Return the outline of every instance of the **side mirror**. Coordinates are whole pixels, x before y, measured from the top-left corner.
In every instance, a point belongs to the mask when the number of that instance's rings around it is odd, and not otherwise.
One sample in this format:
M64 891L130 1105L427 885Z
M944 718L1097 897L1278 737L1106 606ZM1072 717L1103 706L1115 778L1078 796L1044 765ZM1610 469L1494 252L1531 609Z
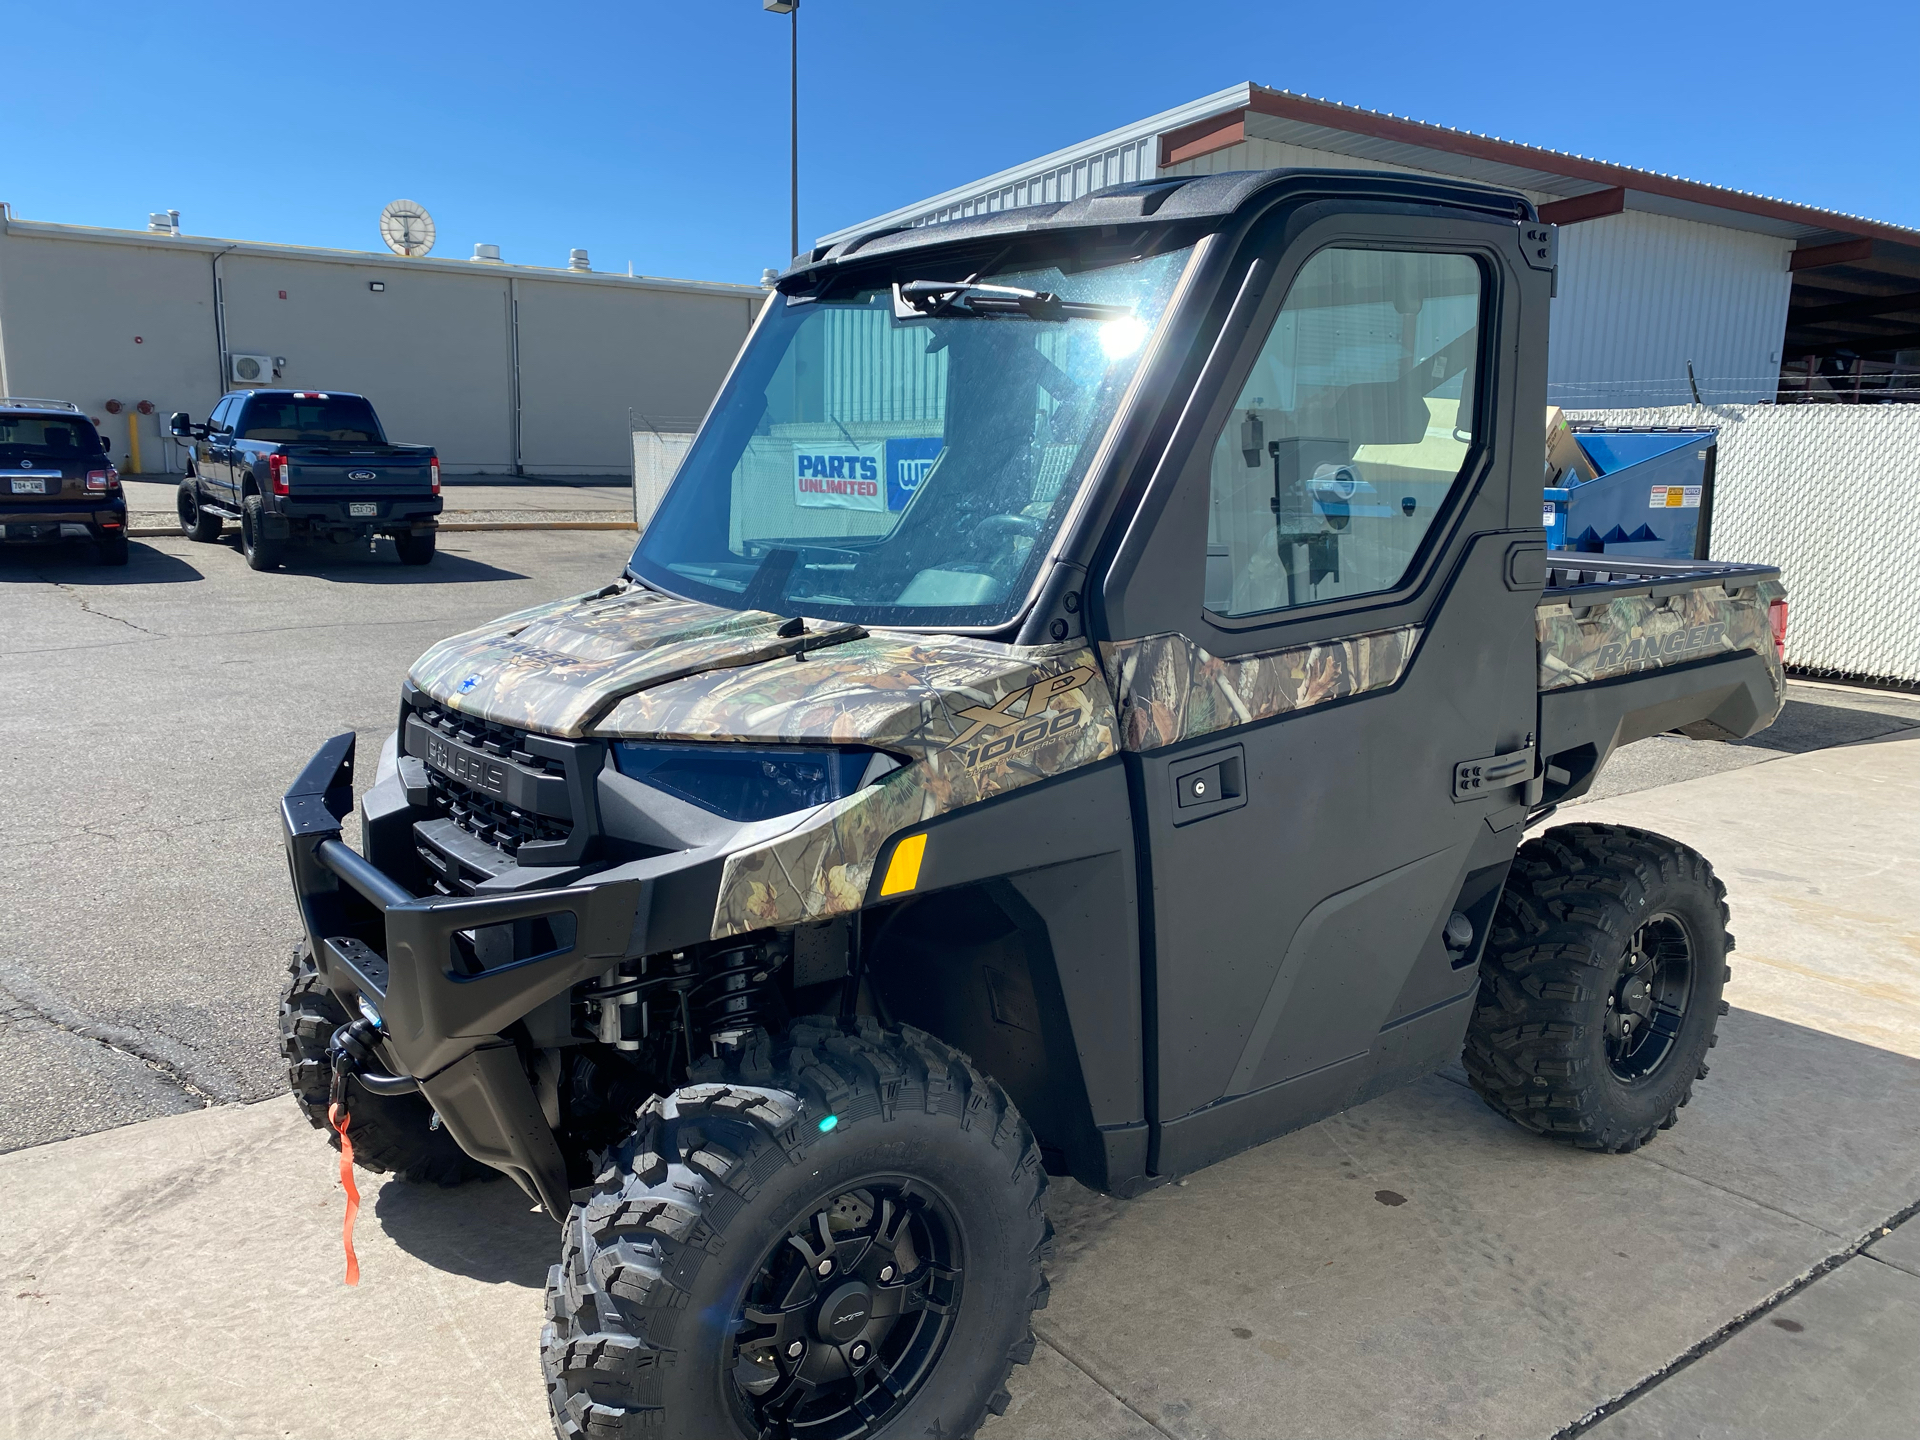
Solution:
M187 438L191 437L193 429L189 414L185 412L174 412L169 416L168 425L170 434L176 437Z
M113 441L109 436L99 436L100 446L103 453L111 453L113 446Z

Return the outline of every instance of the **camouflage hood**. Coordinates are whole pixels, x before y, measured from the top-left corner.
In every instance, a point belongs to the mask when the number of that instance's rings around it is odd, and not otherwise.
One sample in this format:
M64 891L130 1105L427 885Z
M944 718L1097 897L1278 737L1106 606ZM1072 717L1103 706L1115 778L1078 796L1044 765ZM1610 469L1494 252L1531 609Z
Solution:
M862 637L859 627L831 622L801 622L759 611L732 611L677 599L635 586L618 586L523 611L436 644L412 667L411 680L436 701L460 712L558 737L579 737L624 697L687 677L786 659Z

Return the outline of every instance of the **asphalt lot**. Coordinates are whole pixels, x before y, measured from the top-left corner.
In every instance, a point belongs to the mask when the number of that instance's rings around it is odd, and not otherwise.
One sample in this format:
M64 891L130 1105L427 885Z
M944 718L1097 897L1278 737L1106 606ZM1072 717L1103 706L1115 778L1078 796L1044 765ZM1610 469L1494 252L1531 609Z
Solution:
M398 566L389 544L296 552L281 572L251 572L234 545L136 539L124 571L95 566L88 545L0 551L0 728L13 739L0 797L0 1151L223 1101L264 1099L285 1087L273 1031L282 966L297 931L278 834L277 797L323 739L352 728L376 751L393 726L400 682L412 661L435 640L546 599L593 588L618 575L632 539L615 531L448 535L428 569Z
M1679 1129L1633 1157L1590 1157L1539 1142L1497 1119L1449 1072L1137 1199L1120 1203L1057 1181L1049 1207L1062 1236L1039 1350L989 1437L1514 1434L1891 1434L1886 1417L1920 1414L1910 1357L1920 1338L1920 1254L1912 1225L1879 1235L1920 1202L1920 834L1920 698L1797 684L1779 723L1743 745L1650 739L1616 757L1594 798L1557 816L1644 824L1700 846L1728 880L1741 945L1713 1076ZM0 812L0 1112L1 1350L19 1358L0 1394L0 1434L538 1435L545 1427L532 1343L554 1231L504 1183L445 1192L372 1182L361 1226L362 1289L337 1285L339 1195L325 1148L287 1103L272 1026L283 960L296 932L276 826L277 796L318 742L347 728L381 742L407 665L433 640L525 605L598 585L618 571L629 536L565 531L449 535L428 571L401 569L387 548L318 550L258 576L227 546L137 540L125 571L97 568L88 549L0 552L0 719L15 746ZM334 1335L328 1365L313 1361L313 1335Z

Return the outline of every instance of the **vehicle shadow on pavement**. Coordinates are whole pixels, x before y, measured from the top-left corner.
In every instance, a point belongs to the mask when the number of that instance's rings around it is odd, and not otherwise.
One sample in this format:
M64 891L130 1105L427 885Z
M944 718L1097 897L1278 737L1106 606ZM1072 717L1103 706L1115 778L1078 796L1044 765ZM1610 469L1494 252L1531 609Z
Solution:
M359 546L288 546L278 567L284 572L309 576L336 583L362 585L406 585L479 583L528 579L527 575L441 549L427 566L409 566L400 564L389 541L370 549ZM233 551L237 562L244 565L237 536L223 542Z
M503 1177L447 1187L390 1181L382 1186L371 1210L382 1231L403 1251L435 1269L488 1283L540 1288L545 1282L549 1266L559 1259L561 1231L514 1183Z
M198 581L205 578L201 571L176 557L136 541L130 542L128 564L122 567L99 564L93 542L74 540L57 543L0 547L0 584L27 582L92 585L106 587Z
M1813 703L1789 698L1771 726L1746 739L1729 743L1735 746L1797 754L1879 737L1915 727L1917 721L1887 711L1824 703ZM1893 695L1894 700L1910 698Z

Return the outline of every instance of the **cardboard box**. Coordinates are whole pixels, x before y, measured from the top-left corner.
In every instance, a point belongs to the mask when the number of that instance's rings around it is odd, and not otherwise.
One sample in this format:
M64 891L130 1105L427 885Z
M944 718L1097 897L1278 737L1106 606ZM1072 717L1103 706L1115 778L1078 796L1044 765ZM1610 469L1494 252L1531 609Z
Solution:
M1546 413L1545 485L1556 486L1584 483L1598 478L1599 472L1578 442L1560 406L1548 406Z

